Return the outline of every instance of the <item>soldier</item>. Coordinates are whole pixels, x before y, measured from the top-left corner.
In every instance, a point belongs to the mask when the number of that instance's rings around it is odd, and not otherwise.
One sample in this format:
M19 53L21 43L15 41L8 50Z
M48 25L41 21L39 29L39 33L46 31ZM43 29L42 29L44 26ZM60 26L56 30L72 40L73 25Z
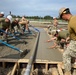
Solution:
M4 12L0 12L0 28L2 27L1 24L3 20L4 22Z
M0 30L2 28L2 22L4 22L4 12L0 12ZM2 35L2 32L0 31L0 35Z
M54 44L50 47L48 48L54 48L58 45L60 45L60 48L64 49L64 45L67 45L69 40L68 37L69 37L69 33L68 30L63 30L61 31L58 32L57 30L55 35L53 35L55 36L46 42L54 41Z
M20 28L23 35L24 31L28 31L27 32L29 31L29 26L28 28L29 21L23 16L20 21L19 24L21 25ZM24 29L23 30L23 28L24 28Z
M53 17L53 24L56 30L57 30L58 22L57 18L55 17Z
M53 26L51 26L51 34L54 35L58 29L57 27L58 25L58 21L56 17L53 17Z
M76 16L72 15L69 8L66 8L64 7L59 10L59 14L60 18L66 21L68 21L68 30L70 34L70 38L71 40L69 45L63 54L63 60L65 72L65 75L71 75L71 58L74 57L76 58Z
M11 23L11 27L14 34L18 33L19 29L19 19L17 18Z
M4 15L4 12L0 12L0 17L1 19Z
M65 45L66 46L66 48L69 43L70 39L69 38L69 34L68 30L63 30L58 33L57 41L59 42L61 50L62 48L63 50Z
M8 30L9 30L11 26L12 18L9 14L4 20L3 22L2 20L2 28L0 28L6 32L3 32L3 39L6 43L7 41L7 36Z

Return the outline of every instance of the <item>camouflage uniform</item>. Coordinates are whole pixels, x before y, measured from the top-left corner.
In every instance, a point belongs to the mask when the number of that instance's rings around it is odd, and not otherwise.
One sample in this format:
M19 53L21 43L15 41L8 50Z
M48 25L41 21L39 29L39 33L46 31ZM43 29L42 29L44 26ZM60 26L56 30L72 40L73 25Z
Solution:
M63 57L64 66L66 73L68 70L68 73L71 69L71 58L74 57L76 58L76 16L71 16L71 17L68 24L68 29L70 34L70 38L71 40L69 45L65 51L64 50Z
M19 30L19 25L17 20L14 20L11 24L11 28L13 32L14 30L14 33L17 33Z
M63 54L63 62L65 63L64 66L64 67L66 71L70 71L71 69L71 57L76 57L76 41L72 40L71 39L69 46L69 48L68 46L66 50Z
M6 23L5 20L5 18L2 22L1 20L1 25L0 29L4 30L6 33L6 29L9 29L11 24L9 23L11 22ZM7 41L7 36L4 32L3 34L3 36L2 40Z
M2 29L2 23L4 22L4 18L0 18L0 29ZM1 37L2 33L0 30L0 35Z
M29 23L29 21L23 17L22 18L19 23L20 26L20 30L23 35L24 31L29 31L28 25Z
M2 28L2 23L4 22L4 18L0 18L0 28Z
M51 34L53 34L53 36L56 32L58 28L58 26L57 28L58 22L56 18L54 18L53 22L53 26L51 28Z
M66 38L70 35L69 34L68 30L63 30L59 32L58 32L56 44L57 42L58 46L59 44L61 48L64 49L64 45L66 45L67 41L66 43ZM65 41L61 41L63 38Z
M55 34L57 29L56 26L51 26L49 29L49 34L50 32L53 36Z

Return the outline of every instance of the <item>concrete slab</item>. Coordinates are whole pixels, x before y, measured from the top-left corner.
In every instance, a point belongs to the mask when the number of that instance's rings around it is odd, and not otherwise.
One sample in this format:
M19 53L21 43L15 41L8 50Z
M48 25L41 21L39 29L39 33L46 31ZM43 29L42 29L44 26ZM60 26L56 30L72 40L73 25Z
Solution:
M49 38L48 34L47 33L47 32L42 29L40 29L40 37L38 47L36 59L43 60L54 61L61 62L62 60L62 55L59 50L55 49L48 49L49 46L53 45L53 42L48 43L44 42L47 41Z
M49 37L46 31L42 28L38 28L40 31L40 35L38 47L36 56L36 60L38 60L38 59L43 61L47 60L50 61L48 62L53 61L57 62L55 61L60 62L62 61L62 54L58 51L60 50L54 49L47 49L49 46L53 44L53 42L48 43L44 42L49 39ZM28 54L22 58L21 59L28 59L29 59L32 52L32 49L35 42L36 37L31 37L33 36L25 37L26 36L22 37L26 42L27 40L27 44L26 45L22 43L17 41L17 40L10 41L9 43L23 50L28 49L30 50ZM13 50L3 45L0 45L0 59L4 58L4 59L8 60L6 59L19 59L19 52Z

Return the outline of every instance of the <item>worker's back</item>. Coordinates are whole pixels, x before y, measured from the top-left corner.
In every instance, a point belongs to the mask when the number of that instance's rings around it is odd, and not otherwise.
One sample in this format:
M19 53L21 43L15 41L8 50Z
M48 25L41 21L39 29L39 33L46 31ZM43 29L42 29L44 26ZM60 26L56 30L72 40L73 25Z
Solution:
M60 39L64 38L65 40L69 35L69 31L67 30L63 30L59 32L58 35L59 40Z

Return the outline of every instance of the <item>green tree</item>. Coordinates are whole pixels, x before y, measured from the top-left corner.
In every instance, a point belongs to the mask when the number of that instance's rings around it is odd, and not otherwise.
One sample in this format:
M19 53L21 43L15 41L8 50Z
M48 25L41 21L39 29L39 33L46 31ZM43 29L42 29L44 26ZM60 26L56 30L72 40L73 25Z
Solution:
M52 19L54 18L48 15L43 17L45 18L43 19Z

